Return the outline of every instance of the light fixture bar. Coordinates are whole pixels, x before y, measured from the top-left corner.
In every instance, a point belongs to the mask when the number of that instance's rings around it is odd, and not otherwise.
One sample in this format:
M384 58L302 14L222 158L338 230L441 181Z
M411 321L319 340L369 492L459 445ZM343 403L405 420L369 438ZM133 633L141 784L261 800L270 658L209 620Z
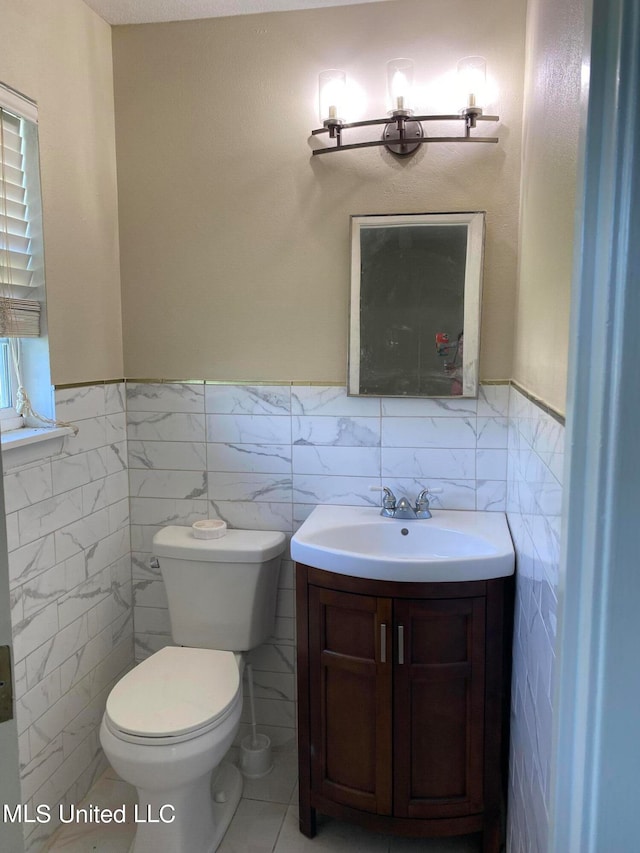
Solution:
M462 142L495 143L499 141L497 137L491 137L471 136L470 131L480 121L499 121L499 116L489 116L478 114L473 109L466 109L463 114L443 115L399 116L348 123L327 120L324 127L312 130L312 135L329 133L331 139L336 139L336 145L332 147L319 148L312 151L313 155L318 155L340 151L374 147L394 145L394 152L401 155L405 152L395 150L401 146L395 139L392 143L386 138L371 141L348 144L342 144L342 131L350 129L381 125L402 127L405 122L412 122L419 123L433 121L462 121L465 125L465 136L429 137L411 137L405 141L411 147L410 153L421 144L436 142ZM402 138L401 143L405 142Z
M471 137L454 136L450 137L426 137L419 139L413 139L409 140L411 145L419 145L428 143L439 142L452 143L450 142L473 143L496 143L500 140L496 137ZM338 144L334 147L328 147L314 150L312 155L318 155L354 149L387 146L391 144L400 145L398 142L391 143L384 139L351 144Z
M450 115L428 115L408 116L407 120L422 122L427 121L466 121L466 116L458 114ZM345 129L386 124L397 124L397 119L393 117L386 118L367 120L357 122L340 124L341 129ZM500 121L498 116L483 116L476 116L476 121ZM316 135L329 132L331 128L328 126L312 130L312 135Z

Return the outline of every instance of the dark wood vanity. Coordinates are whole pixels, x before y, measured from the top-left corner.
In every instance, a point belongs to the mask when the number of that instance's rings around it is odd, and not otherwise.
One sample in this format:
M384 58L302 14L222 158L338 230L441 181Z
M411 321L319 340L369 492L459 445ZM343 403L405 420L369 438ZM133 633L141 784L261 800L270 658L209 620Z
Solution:
M498 853L502 848L503 792L511 630L510 609L512 578L458 583L408 583L356 578L297 564L296 569L298 677L300 832L312 838L316 831L316 812L351 821L384 833L424 837L483 833L483 853Z

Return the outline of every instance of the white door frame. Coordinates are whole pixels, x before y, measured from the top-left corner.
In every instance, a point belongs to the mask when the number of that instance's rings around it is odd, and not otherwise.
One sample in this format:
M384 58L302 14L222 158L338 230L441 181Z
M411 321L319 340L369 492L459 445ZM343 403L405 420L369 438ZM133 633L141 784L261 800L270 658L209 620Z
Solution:
M640 687L640 0L593 0L588 119L586 126L581 220L573 292L567 435L569 453L563 564L560 589L560 623L550 853L623 853L639 849Z

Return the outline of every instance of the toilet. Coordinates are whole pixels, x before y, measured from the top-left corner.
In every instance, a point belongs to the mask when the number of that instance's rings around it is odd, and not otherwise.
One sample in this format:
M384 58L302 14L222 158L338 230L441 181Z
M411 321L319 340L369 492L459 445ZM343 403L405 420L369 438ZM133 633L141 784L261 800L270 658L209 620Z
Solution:
M136 834L129 853L212 853L217 849L242 794L242 778L237 767L222 761L238 731L242 707L243 653L263 643L273 632L280 560L285 547L285 534L271 531L229 530L219 539L197 539L190 527L171 526L161 529L153 538L153 551L165 583L174 646L163 648L130 670L109 692L99 736L107 759L120 777L137 788Z

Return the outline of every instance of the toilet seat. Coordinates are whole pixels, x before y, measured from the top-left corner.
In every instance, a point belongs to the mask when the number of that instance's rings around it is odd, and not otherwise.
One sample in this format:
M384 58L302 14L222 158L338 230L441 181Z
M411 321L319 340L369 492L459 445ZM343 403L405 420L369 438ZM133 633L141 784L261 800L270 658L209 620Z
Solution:
M233 652L198 648L166 647L140 663L116 684L107 698L105 721L114 735L123 740L155 744L184 741L199 736L221 724L241 701L241 683L237 659Z

